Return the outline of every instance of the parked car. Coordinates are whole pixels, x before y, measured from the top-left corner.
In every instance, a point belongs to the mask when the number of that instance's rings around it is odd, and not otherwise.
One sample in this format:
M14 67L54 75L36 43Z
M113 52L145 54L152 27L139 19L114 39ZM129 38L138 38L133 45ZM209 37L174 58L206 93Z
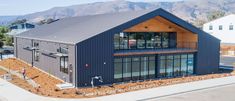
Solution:
M14 54L14 48L9 46L5 46L2 48L0 48L0 53L5 54Z

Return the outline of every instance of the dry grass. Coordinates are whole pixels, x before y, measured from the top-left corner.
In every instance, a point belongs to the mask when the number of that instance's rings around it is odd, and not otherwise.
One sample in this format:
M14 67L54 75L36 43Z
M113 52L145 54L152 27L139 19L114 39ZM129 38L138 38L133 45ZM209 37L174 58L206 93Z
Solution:
M15 70L21 71L23 67L26 67L26 73L28 77L33 78L34 81L40 85L40 87L38 88L34 88L25 81L15 76L13 76L13 80L10 82L31 92L39 95L46 96L64 98L85 98L101 96L109 95L127 92L156 87L169 85L188 82L203 80L209 79L218 78L234 75L234 72L230 73L211 74L198 76L182 77L178 78L174 78L159 80L150 80L142 82L138 82L119 84L114 84L110 86L105 86L93 88L83 88L75 89L59 90L55 85L63 82L57 79L52 77L45 73L40 71L37 69L33 68L26 64L20 61L13 58L12 59L8 59L6 60L0 61L0 65ZM0 70L0 75L7 72Z

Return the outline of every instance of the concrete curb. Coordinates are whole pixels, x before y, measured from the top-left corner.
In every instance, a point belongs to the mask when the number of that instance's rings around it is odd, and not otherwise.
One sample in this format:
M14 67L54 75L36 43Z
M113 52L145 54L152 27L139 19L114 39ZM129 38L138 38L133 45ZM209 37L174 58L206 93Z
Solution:
M38 101L123 101L137 101L154 100L160 98L162 98L175 95L182 94L195 91L204 90L231 85L235 84L235 76L232 76L228 77L218 78L205 80L178 84L172 85L159 87L155 88L147 89L136 91L118 94L93 98L82 98L78 99L74 98L73 99L59 98L53 98L41 96L31 93L12 84L4 80L0 79L0 83L3 83L3 86L0 86L0 96L10 101L33 101L31 100Z

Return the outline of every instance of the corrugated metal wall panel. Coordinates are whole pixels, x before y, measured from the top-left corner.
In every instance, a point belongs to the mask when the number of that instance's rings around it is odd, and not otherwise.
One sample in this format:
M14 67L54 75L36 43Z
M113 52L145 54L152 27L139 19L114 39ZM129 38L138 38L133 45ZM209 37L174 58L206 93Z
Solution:
M77 63L78 67L77 71L78 79L78 86L80 87L87 86L91 86L91 78L95 76L102 76L104 82L102 83L96 82L99 80L95 80L95 85L106 84L111 84L113 81L113 71L114 73L113 66L113 34L111 33L104 33L78 44L77 47ZM86 63L89 66L87 67L86 68Z
M62 43L51 42L47 41L42 41L29 39L23 38L17 38L17 54L18 58L30 64L32 63L32 51L26 50L22 48L29 47L31 47L33 42L38 42L39 44L39 50L42 51L46 51L56 53L58 48L60 47L64 47L64 46L68 47L69 54L68 52L69 57L68 64L72 64L73 68L73 84L75 84L75 67L76 69L75 60L75 45L66 44ZM39 61L33 61L35 67L39 68L44 71L61 79L65 76L67 83L69 80L69 75L64 73L60 72L60 58L58 57L54 58L40 54L39 57Z
M32 45L32 40L28 39L21 38L17 38L17 53L16 51L18 58L19 58L24 61L28 63L28 64L32 64L32 51L26 50L23 48L27 47L31 47Z
M157 16L157 14L151 13L132 21L130 21L124 24L106 32L98 35L94 37L88 39L82 42L77 44L77 49L78 53L77 55L78 71L77 69L78 77L77 75L78 82L78 86L81 87L86 86L90 86L91 78L92 77L97 75L101 75L104 79L104 83L102 84L108 84L113 82L114 67L113 66L113 54L114 50L113 45L113 36L114 34L122 31L123 30L142 22L150 18ZM219 67L219 50L220 44L219 40L202 31L194 29L193 27L193 31L197 32L199 38L198 49L198 53L196 53L196 74L204 74L208 73L217 72ZM169 17L167 18L173 20L171 19L177 20L173 17ZM90 64L88 68L85 67L86 64ZM106 66L105 64L104 66L103 62L107 62ZM168 14L167 14L164 16L172 16ZM180 23L178 20L177 23Z
M219 66L220 57L219 59L220 54L219 52L220 50L220 41L219 41L213 37L212 37L206 33L201 33L197 35L199 36L198 48L197 59L196 73L199 74L205 74L218 72Z

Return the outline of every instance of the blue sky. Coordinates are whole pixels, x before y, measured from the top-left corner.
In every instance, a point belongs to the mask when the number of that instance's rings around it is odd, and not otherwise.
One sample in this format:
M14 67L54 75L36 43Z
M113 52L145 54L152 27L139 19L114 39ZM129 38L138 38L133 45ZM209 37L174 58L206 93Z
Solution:
M37 12L46 10L54 7L63 6L67 6L79 4L90 3L96 2L113 1L111 0L0 0L0 16L13 15L22 15ZM181 1L179 0L127 0L130 1L139 2L139 1L143 2L148 2L165 1Z

